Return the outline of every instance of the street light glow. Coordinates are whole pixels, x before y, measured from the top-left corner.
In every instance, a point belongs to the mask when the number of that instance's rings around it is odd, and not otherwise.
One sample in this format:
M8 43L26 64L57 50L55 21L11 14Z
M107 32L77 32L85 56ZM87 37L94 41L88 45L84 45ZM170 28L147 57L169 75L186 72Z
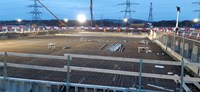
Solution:
M68 19L66 18L65 17L64 22L68 22Z
M197 22L200 20L196 18L192 21Z
M84 23L86 20L86 16L84 14L80 14L77 16L77 20L81 23Z
M19 18L19 19L16 20L19 22L21 22L23 20Z
M124 18L124 22L128 22L128 19L126 18Z

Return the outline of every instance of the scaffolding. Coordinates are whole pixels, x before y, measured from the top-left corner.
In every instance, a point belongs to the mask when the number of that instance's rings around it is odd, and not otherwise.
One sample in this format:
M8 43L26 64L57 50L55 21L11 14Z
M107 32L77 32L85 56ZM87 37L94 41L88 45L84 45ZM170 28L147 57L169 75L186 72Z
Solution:
M0 81L2 81L0 85L1 89L5 91L14 91L19 90L19 92L26 92L32 90L35 92L42 90L45 92L60 92L60 90L64 88L65 88L69 91L65 91L68 92L71 90L76 90L73 92L78 92L78 90L80 90L84 89L84 92L88 92L86 91L92 89L94 90L90 92L104 92L108 91L115 92L121 92L142 91L150 91L150 90L146 90L142 88L142 79L146 77L149 78L158 78L172 80L176 81L181 82L180 77L182 76L174 75L167 75L159 74L147 73L143 73L142 70L143 64L149 63L158 64L168 65L169 64L171 65L182 66L182 64L178 62L166 61L149 60L143 59L125 58L115 57L110 57L100 56L90 55L72 54L68 53L63 56L46 55L38 54L17 53L9 52L0 52L0 56L4 56L2 60L5 62L0 63L1 66L4 66L4 77L0 77ZM119 87L108 86L98 85L92 85L84 84L72 83L71 84L70 79L74 77L70 77L71 70L74 71L82 71L93 72L109 74L123 75L130 76L138 76L139 78L138 82L138 87L134 88L130 87L131 88ZM139 72L124 71L118 70L103 69L84 67L71 66L70 63L71 62L73 58L93 59L110 60L114 60L117 62L122 62L120 61L129 62L135 62L140 63ZM67 73L66 83L64 82L49 81L41 80L25 79L8 77L7 74L7 67L11 67L25 69L32 69L42 71L48 71L63 72ZM67 61L67 65L62 68L45 66L31 65L21 64L11 63L7 63L7 60L15 60L14 57L8 57L10 56L14 56L18 58L21 57L19 60L23 60L23 58L37 58L52 59L53 61L58 59ZM185 83L197 83L197 87L199 87L198 82L200 82L199 78L185 76L184 79L184 83L183 87L187 92L191 91L190 90ZM152 84L147 84L147 86L149 86L165 91L171 91L173 92L174 90L163 87L158 85ZM20 86L20 89L17 89L18 86ZM78 76L81 77L83 76Z

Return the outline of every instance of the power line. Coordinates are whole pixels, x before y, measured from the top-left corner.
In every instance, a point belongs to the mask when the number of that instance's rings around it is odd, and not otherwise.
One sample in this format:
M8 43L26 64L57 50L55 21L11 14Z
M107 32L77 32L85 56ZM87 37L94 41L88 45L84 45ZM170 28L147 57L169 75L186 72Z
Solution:
M126 5L125 10L119 12L124 12L125 14L124 15L124 19L127 18L129 23L132 24L132 12L136 12L130 8L132 7L130 6L135 5L139 5L139 3L131 3L131 0L128 0L124 3L116 4L119 5L125 5L125 7ZM122 22L122 26L124 23L125 22Z

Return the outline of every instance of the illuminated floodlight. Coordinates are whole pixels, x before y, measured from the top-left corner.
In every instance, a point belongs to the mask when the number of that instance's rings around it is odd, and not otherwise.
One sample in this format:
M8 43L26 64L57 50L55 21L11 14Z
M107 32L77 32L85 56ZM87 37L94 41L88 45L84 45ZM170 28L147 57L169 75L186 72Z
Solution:
M68 22L68 19L66 18L65 17L64 22Z
M192 21L197 22L200 20L197 18L196 18Z
M19 23L23 20L19 18L18 20L17 18L17 22L19 22Z
M87 20L85 15L84 14L80 14L77 16L77 20L81 23L83 23Z
M126 18L124 18L124 22L128 22L128 19Z

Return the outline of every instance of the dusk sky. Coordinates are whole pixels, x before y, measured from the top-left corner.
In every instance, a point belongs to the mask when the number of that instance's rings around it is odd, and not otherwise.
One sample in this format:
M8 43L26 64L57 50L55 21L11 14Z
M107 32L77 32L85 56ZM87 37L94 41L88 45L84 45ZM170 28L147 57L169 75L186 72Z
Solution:
M192 2L196 2L200 0L130 0L135 3L139 3L139 5L133 6L132 5L132 10L133 10L137 11L131 14L134 19L138 19L147 20L149 12L150 2L153 2L153 19L154 21L165 20L175 20L176 18L176 6L180 6L181 8L180 20L193 20L193 19L198 17L198 13L193 12L193 10L195 10L200 9L200 5L192 5ZM86 14L88 19L89 19L89 8L90 0L42 0L41 2L45 5L56 15L61 19L67 18L70 19L76 19L76 16L80 13ZM29 5L33 4L33 1L29 0L1 0L0 3L0 21L5 20L15 20L18 18L29 20L32 19L32 15L29 13L32 9L28 7ZM96 19L100 19L102 14L104 20L105 19L122 19L124 15L124 13L120 13L120 11L125 10L125 6L114 6L120 3L126 2L126 0L93 0L94 4L94 18ZM41 17L43 19L55 19L52 15L43 8L41 11L43 13Z

